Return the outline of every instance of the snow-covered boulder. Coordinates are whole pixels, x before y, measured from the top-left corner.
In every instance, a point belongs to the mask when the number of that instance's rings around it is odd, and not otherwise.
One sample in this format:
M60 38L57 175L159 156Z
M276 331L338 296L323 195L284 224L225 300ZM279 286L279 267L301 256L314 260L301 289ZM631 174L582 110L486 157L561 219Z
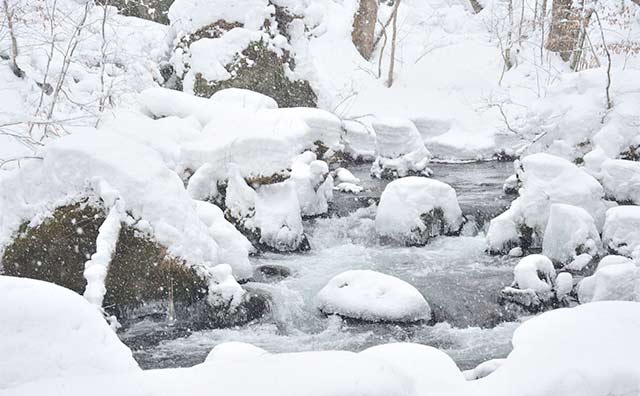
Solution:
M514 163L518 179L522 184L520 195L511 205L509 209L491 221L487 236L489 251L505 253L515 246L520 246L524 248L540 246L544 232L547 226L551 205L558 203L576 206L585 210L594 220L597 230L602 227L605 212L607 207L604 202L604 190L595 178L572 163L562 158L542 153L538 153L526 157Z
M295 184L291 182L284 182L262 186L257 190L255 205L255 225L260 231L260 243L279 251L293 251L308 248L307 241L303 231L300 206Z
M277 109L278 105L275 100L270 97L254 91L246 89L234 88L229 88L218 91L211 96L210 100L214 102L221 103L241 108L250 111L255 111L265 109Z
M394 178L415 175L430 176L432 172L428 167L431 155L425 146L421 136L414 124L409 119L393 119L375 119L373 125L376 136L376 159L373 164L371 170L372 175L379 178Z
M520 260L514 269L514 273L515 285L521 290L530 289L541 294L551 292L556 275L556 272L550 259L542 255L535 254L527 256Z
M492 359L479 364L475 368L463 371L463 375L467 381L471 381L483 378L489 375L498 369L503 364L506 359Z
M388 184L382 194L376 215L375 223L376 231L380 236L392 239L410 245L418 245L425 244L430 238L440 235L449 235L458 233L463 223L462 211L459 207L455 190L450 186L440 181L423 177L412 176L395 180Z
M635 256L640 254L638 250L640 247L640 206L620 206L609 209L606 213L606 218L602 234L602 241L606 249L615 254L626 256Z
M464 376L455 363L447 354L435 348L425 345L406 343L391 343L368 348L358 354L384 362L400 372L406 373L409 377L415 379L414 385L418 394L433 395L451 395L465 392L467 386Z
M601 170L600 179L607 195L619 202L626 202L634 204L640 204L640 162L625 160L607 160L602 163Z
M316 160L316 155L311 152L306 152L295 158L291 166L291 178L295 183L302 216L314 216L327 213L329 203L333 198L333 178L330 173L327 163L323 161Z
M504 181L503 186L503 192L506 194L517 194L520 186L520 182L515 174L510 176Z
M231 341L216 345L208 354L203 364L220 363L254 359L258 357L270 353L265 350L248 343L240 342L235 342Z
M116 334L109 326L98 309L77 293L54 284L30 279L0 276L0 351L0 390L38 380L49 378L104 374L109 373L136 372L140 370L129 349L121 343Z
M511 396L515 395L538 396L547 395L586 396L624 395L637 393L640 379L640 368L637 364L637 357L640 353L640 340L637 336L640 331L640 303L617 302L599 302L550 311L526 321L516 330L512 340L513 350L497 370L484 378L473 382L470 394L477 396Z
M412 322L431 319L431 311L429 305L419 291L406 282L392 276L369 270L350 270L337 275L330 280L327 284L317 295L317 305L320 311L328 315L337 314L344 317L374 322Z
M601 243L599 234L594 221L590 214L582 208L576 206L564 204L554 204L550 206L549 219L544 233L542 253L550 259L566 264L570 262L578 256L582 254L588 254L592 256L597 256L601 249Z
M640 301L640 270L632 260L621 256L611 255L603 258L600 262L594 274L583 279L578 286L578 296L580 303L586 303L594 301L617 300L636 301Z

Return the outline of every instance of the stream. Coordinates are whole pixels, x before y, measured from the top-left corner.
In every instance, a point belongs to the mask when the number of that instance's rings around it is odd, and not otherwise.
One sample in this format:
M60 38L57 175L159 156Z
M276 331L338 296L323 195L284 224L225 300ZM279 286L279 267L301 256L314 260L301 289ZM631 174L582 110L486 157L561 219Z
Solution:
M369 178L369 164L348 167L361 181L365 191L356 195L336 192L331 217L304 220L312 250L306 253L292 254L265 253L250 259L255 266L283 266L292 272L290 277L262 277L260 282L250 282L244 285L248 289L268 293L272 301L271 314L260 320L241 327L211 330L193 331L162 322L142 321L121 331L118 335L134 350L134 356L143 368L185 367L201 363L216 344L231 341L248 342L272 352L294 352L316 350L344 350L359 351L375 345L392 342L415 342L439 348L451 356L461 369L468 369L488 359L504 357L511 351L511 337L521 319L496 303L499 290L511 283L516 259L485 254L484 231L490 219L503 211L513 198L502 193L502 183L514 170L511 162L479 162L464 164L432 164L433 177L451 185L456 190L461 208L468 220L460 237L436 237L425 247L405 247L380 244L374 229L375 206L368 206L376 202L388 182ZM315 294L336 274L351 269L371 269L398 277L415 286L425 297L434 312L436 324L374 324L344 320L338 317L325 317L315 307Z

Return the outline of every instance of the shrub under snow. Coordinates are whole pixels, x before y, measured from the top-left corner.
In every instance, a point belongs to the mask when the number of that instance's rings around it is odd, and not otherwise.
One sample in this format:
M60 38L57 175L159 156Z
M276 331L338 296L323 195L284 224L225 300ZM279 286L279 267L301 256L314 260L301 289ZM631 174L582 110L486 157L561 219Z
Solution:
M440 181L423 177L411 176L392 181L386 187L381 196L375 219L375 226L378 234L410 245L417 245L424 244L433 236L458 233L463 223L462 212L458 204L456 193L452 187Z
M375 322L383 321L400 322L412 322L430 319L431 311L429 305L419 291L406 282L392 276L369 270L350 270L337 275L331 279L323 289L316 295L318 307L324 314L337 314L349 318L358 319Z
M592 217L586 210L576 206L564 204L553 204L550 208L549 219L544 233L543 246L543 254L553 260L566 264L570 262L579 255L586 253L592 256L597 256L601 248L601 243L599 234Z
M372 176L386 178L401 177L412 175L420 175L429 176L432 172L427 166L429 162L431 155L425 146L421 136L414 124L408 119L375 119L373 125L376 136L376 149L377 157L371 168Z
M614 253L626 256L634 256L640 254L638 250L640 246L640 206L620 206L609 209L606 213L606 218L602 234L602 240L605 247Z

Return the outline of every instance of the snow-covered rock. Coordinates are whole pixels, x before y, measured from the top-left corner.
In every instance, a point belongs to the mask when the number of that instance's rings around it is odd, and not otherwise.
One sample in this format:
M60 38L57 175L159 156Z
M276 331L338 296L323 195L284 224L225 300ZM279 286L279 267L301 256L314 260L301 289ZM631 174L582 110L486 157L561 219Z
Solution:
M302 216L314 216L327 213L328 209L328 204L333 198L333 178L329 171L328 165L323 161L315 160L316 156L311 152L306 152L302 154L311 154L297 156L291 166L291 178L295 183Z
M513 202L508 210L492 220L487 235L489 250L493 252L506 252L515 246L530 247L530 245L539 246L548 221L551 205L557 203L572 205L582 208L594 219L597 229L602 228L606 206L603 200L604 190L597 180L586 172L567 160L549 154L537 153L526 157L514 163L518 179L521 181L520 196Z
M336 183L349 183L356 184L360 183L360 179L354 176L348 169L340 167L341 168L337 168L334 172L334 179Z
M260 233L260 243L264 244L279 251L294 251L305 247L306 239L304 235L299 201L295 184L290 181L260 186L256 192L255 207L255 225Z
M520 290L530 289L541 294L550 292L553 286L556 276L556 272L550 259L542 255L534 254L525 257L519 261L514 270L514 275L515 283Z
M240 342L235 342L231 341L216 345L208 354L203 364L226 362L231 362L241 360L250 360L269 353L265 350L248 343Z
M430 176L432 172L428 167L431 155L425 146L421 136L414 124L408 119L377 119L372 123L376 136L376 151L377 157L371 168L372 176L387 178L403 177L411 175L417 175Z
M337 314L349 318L375 322L385 321L396 322L413 322L423 320L428 320L431 316L431 311L429 305L419 291L406 282L392 276L369 270L350 270L337 275L331 279L316 297L318 307L324 314Z
M544 233L542 253L549 258L565 264L570 262L576 257L584 253L594 256L598 255L601 248L600 236L596 227L594 220L588 212L582 208L576 206L564 204L552 204L550 208L549 219Z
M456 193L452 187L440 181L423 177L410 176L395 180L387 185L381 196L375 219L375 226L378 234L410 245L417 245L424 244L434 236L458 233L463 223L462 212L458 204Z
M467 381L471 381L483 378L489 375L498 369L503 364L506 359L491 359L480 364L472 369L463 371L463 375Z
M406 374L411 378L415 379L414 385L418 394L439 395L451 395L465 392L467 384L463 375L453 360L445 353L435 348L425 345L406 343L392 343L372 347L360 352L360 355L385 362L398 371Z
M140 370L130 351L118 338L97 309L81 296L72 291L50 283L29 279L0 276L0 351L0 390L43 379L61 377L136 372Z
M603 258L600 262L594 274L585 278L579 283L578 290L578 296L580 303L586 303L594 301L619 300L634 301L640 301L640 270L632 260L621 256L611 255Z
M640 252L637 250L640 246L640 206L620 206L609 209L606 213L606 218L602 234L602 241L604 246L611 252L625 256L637 256Z
M510 176L504 181L503 186L503 192L506 194L517 194L519 187L519 181L516 174Z
M634 360L640 352L640 341L636 335L640 330L640 304L629 302L596 302L575 307L554 310L527 320L515 332L512 342L514 349L496 371L482 379L472 382L473 386L470 393L476 396L512 396L516 394L524 396L562 395L567 396L597 396L633 394L638 392L640 377L640 369Z
M363 187L352 183L348 183L345 182L337 184L334 188L334 189L342 192L355 194L359 193L363 191Z
M635 204L640 204L640 162L625 160L605 160L601 166L601 170L600 179L607 195L619 202L627 202Z
M218 91L210 97L210 101L223 103L250 111L254 111L266 109L277 109L278 107L276 101L268 96L250 90L237 88L229 88Z

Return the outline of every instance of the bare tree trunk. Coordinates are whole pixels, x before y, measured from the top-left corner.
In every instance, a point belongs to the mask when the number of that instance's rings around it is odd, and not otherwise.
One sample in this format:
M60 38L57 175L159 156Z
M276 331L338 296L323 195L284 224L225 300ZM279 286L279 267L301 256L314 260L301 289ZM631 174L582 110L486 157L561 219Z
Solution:
M19 67L16 60L18 53L17 39L16 38L13 23L13 12L10 8L7 0L3 0L3 6L5 14L7 21L11 43L11 68L14 75L20 78L24 77L24 73Z
M582 26L581 10L573 7L573 0L554 0L552 6L552 20L546 47L550 51L559 53L561 57L564 61L569 61L579 39L581 24Z
M611 55L606 43L602 26L599 15L596 10L594 11L599 27L604 50L607 57L607 68L606 72L607 82L605 90L607 106L607 110L611 109L613 105L610 94L611 80Z
M397 20L398 10L401 0L396 0L393 13L392 28L391 50L390 57L390 65L388 75L387 87L391 87L393 84L394 77L395 55L397 35Z
M587 39L588 33L587 31L591 16L593 11L591 9L585 10L582 19L582 25L576 45L576 47L574 51L571 59L570 68L575 71L578 71L584 50L585 40Z
M482 11L483 10L483 6L476 0L469 0L470 3L473 9L476 14Z
M640 0L630 0L633 2L639 6L640 6Z
M374 49L374 36L377 19L378 9L378 0L359 0L359 7L354 19L352 34L352 40L361 55L366 59L370 59L371 56Z

